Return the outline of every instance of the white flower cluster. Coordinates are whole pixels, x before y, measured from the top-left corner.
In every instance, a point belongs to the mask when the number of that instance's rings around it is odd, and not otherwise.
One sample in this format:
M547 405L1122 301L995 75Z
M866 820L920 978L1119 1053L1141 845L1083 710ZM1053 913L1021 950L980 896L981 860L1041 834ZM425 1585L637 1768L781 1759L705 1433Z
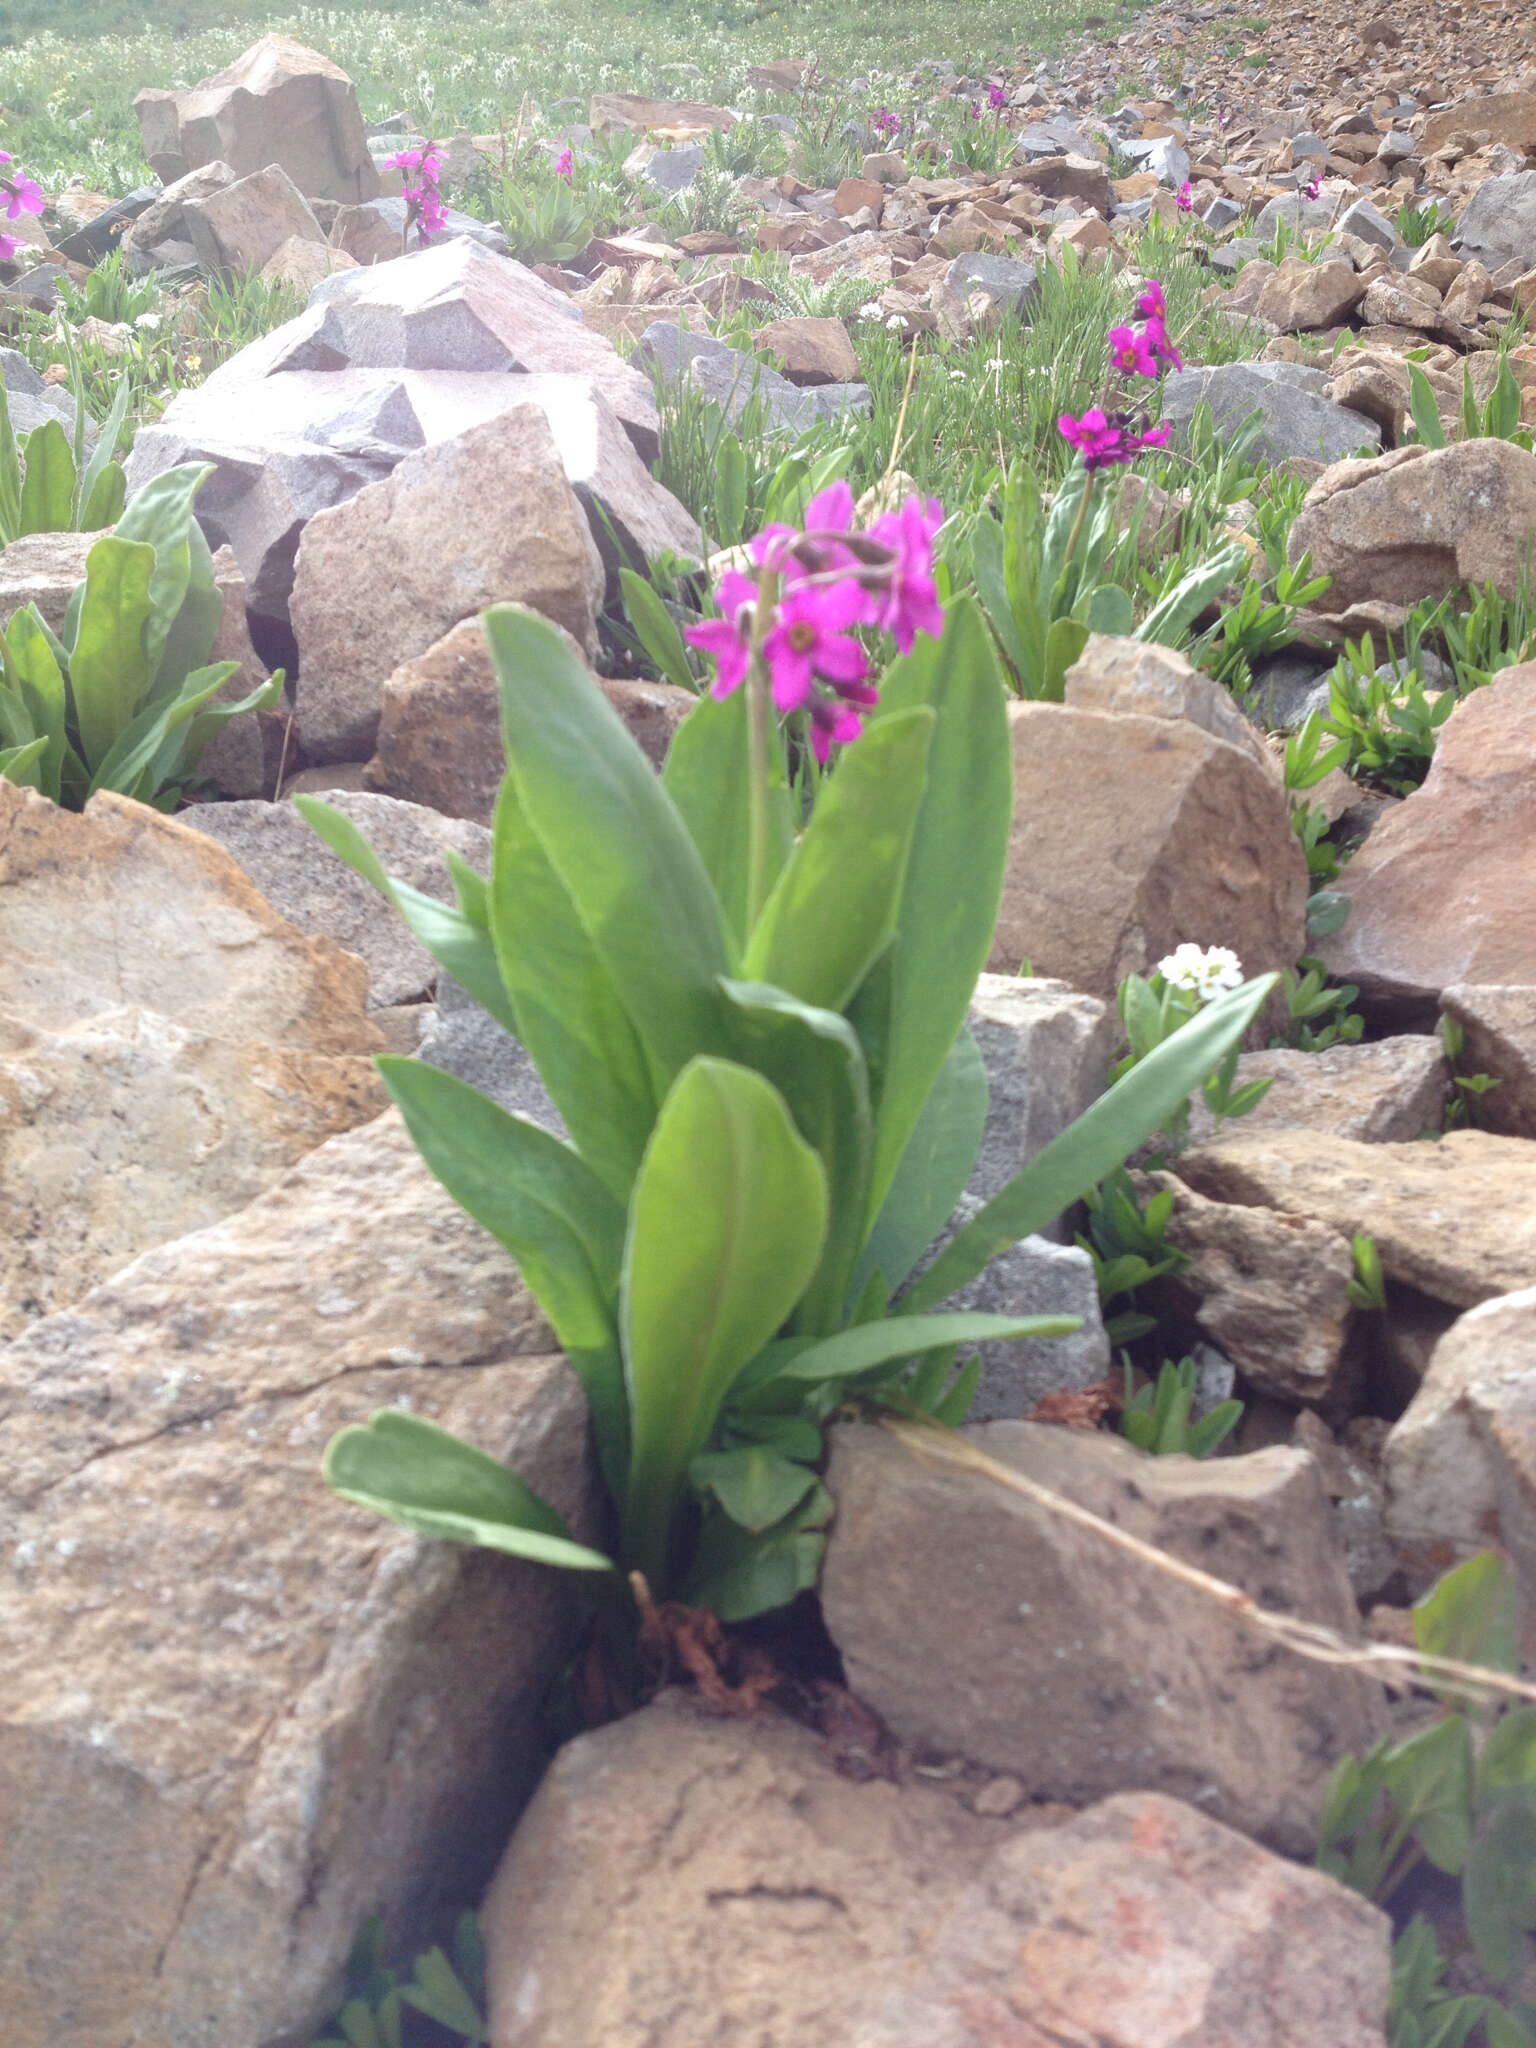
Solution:
M1192 942L1183 942L1157 963L1157 972L1168 985L1194 995L1202 1002L1210 1002L1222 994L1240 987L1244 979L1241 964L1233 951L1222 947L1202 948Z

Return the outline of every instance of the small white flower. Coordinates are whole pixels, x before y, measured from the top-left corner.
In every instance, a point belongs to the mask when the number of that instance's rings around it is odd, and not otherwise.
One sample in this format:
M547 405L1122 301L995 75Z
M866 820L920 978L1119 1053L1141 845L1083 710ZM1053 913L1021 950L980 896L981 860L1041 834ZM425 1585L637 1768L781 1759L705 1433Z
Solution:
M886 318L885 325L888 330L895 332L905 331L908 323L905 316L898 312L893 312Z
M146 331L158 331L162 324L162 318L160 314L153 312L146 312L137 316L133 324L136 328Z
M1205 949L1191 942L1183 942L1157 963L1157 972L1167 984L1194 995L1202 1002L1210 1002L1220 995L1242 985L1243 973L1240 962L1232 950L1220 947Z
M966 381L966 374L964 370L955 369L948 373L950 381L955 381L962 382Z

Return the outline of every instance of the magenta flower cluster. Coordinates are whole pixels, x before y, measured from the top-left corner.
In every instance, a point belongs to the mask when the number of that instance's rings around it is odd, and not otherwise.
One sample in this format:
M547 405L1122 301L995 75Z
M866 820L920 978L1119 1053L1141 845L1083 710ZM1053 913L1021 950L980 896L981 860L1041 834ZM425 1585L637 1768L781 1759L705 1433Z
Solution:
M555 175L565 179L572 179L574 171L574 158L572 145L567 144L561 152L555 157L552 168Z
M887 140L893 139L900 131L902 123L897 115L882 105L875 113L870 124L873 133Z
M0 210L7 219L16 220L23 214L41 215L44 205L43 194L34 181L19 172L0 172ZM10 261L23 245L19 239L0 231L0 261ZM0 165L9 165L14 161L8 153L0 150Z
M1169 427L1150 428L1144 413L1137 422L1129 412L1091 408L1078 418L1063 413L1057 426L1064 439L1081 453L1087 471L1130 463L1143 449L1167 446ZM1182 369L1182 358L1167 333L1165 300L1159 281L1150 280L1139 295L1135 308L1141 327L1120 326L1109 331L1110 366L1124 377L1156 378L1164 368Z
M1177 192L1175 201L1178 211L1188 214L1193 211L1192 187L1190 181L1186 179L1180 186Z
M765 529L747 547L756 575L732 569L723 576L716 596L722 616L689 629L684 637L715 660L714 697L727 698L746 681L755 657L764 664L774 704L781 715L806 711L815 758L824 765L833 744L845 745L861 736L864 713L878 701L866 650L855 634L862 627L890 633L902 653L909 652L918 633L938 638L944 625L933 572L934 539L944 518L939 502L915 497L862 529L855 528L851 488L841 481L810 501L802 530L779 524ZM772 616L762 617L762 581L770 574L777 580Z
M447 229L447 214L437 186L443 162L428 144L424 149L403 151L386 160L389 167L416 174L415 181L405 183L402 195L408 207L408 226L414 220L422 243Z

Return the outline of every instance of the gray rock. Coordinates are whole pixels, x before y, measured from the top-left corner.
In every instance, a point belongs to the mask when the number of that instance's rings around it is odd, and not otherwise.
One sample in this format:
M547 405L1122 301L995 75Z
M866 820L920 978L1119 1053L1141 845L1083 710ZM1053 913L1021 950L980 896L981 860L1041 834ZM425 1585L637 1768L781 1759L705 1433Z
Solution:
M1417 145L1415 137L1406 130L1392 129L1382 135L1376 153L1378 159L1386 163L1393 164L1402 162L1414 155Z
M1303 372L1303 378L1266 374L1299 369L1297 365L1232 363L1216 367L1172 373L1163 384L1163 418L1174 426L1174 441L1180 444L1198 403L1210 404L1218 432L1231 435L1254 411L1262 414L1262 423L1252 451L1261 460L1276 464L1293 457L1334 463L1365 449L1375 455L1381 448L1381 425L1362 415L1330 403L1302 380L1315 377L1327 383L1322 372Z
M423 1021L419 1050L421 1060L469 1084L512 1114L522 1116L563 1139L568 1134L525 1049L448 976L439 977L436 1006Z
M1333 1760L1369 1745L1384 1717L1375 1680L1272 1650L1237 1616L1000 1483L920 1458L879 1428L834 1430L827 1484L837 1503L820 1590L851 1688L906 1745L1017 1775L1037 1797L1083 1802L1117 1789L1163 1790L1294 1854L1311 1852L1323 1786ZM1107 1434L1005 1421L966 1430L967 1443L1025 1477L1279 1609L1358 1638L1358 1617L1317 1469L1307 1454L1284 1447L1210 1461L1148 1456Z
M1299 727L1314 710L1325 714L1329 706L1331 666L1322 666L1316 658L1303 654L1283 653L1254 668L1252 687L1241 705L1245 714L1266 730L1290 731Z
M54 244L60 254L71 261L93 265L117 248L129 226L162 197L161 187L156 185L137 188L99 212L83 227Z
M946 286L966 299L983 298L991 309L1027 324L1039 299L1038 273L1034 265L1016 259L987 252L974 252L955 257L946 274Z
M1020 131L1015 154L1025 160L1070 154L1092 158L1095 154L1094 138L1063 116L1053 116L1045 120L1031 124Z
M57 419L72 437L76 415L75 400L69 391L47 384L21 352L0 347L0 382L3 386L12 431L17 437L33 431L51 419ZM87 413L85 423L86 447L94 447L98 429Z
M763 430L770 433L802 433L819 421L836 419L848 413L867 414L872 403L867 385L837 384L801 388L753 358L707 336L685 332L677 324L659 320L646 329L630 363L653 372L665 387L676 389L687 383L721 409L732 426L739 425L754 405L760 408Z
M1480 259L1491 272L1512 259L1528 261L1536 244L1536 169L1490 178L1480 185L1470 200L1452 236L1453 245L1462 257Z
M503 257L510 257L511 246L502 228L450 207L444 207L442 235L430 245L434 249L456 241L469 241ZM351 211L360 216L372 216L388 234L396 247L402 242L407 228L408 206L402 196L382 196L363 202Z
M1326 142L1314 133L1304 132L1292 138L1292 149L1295 156L1311 159L1325 160L1328 154Z
M306 935L327 937L364 960L369 972L369 1010L420 1001L439 980L439 969L386 900L327 847L289 802L250 801L203 805L184 818L194 829L220 842L278 912ZM483 876L490 870L490 833L478 825L384 795L337 791L324 798L359 828L390 875L448 904L455 900L444 852L449 849Z
M1395 249L1399 239L1394 224L1367 200L1362 199L1352 204L1337 220L1337 233L1350 235L1386 250Z
M1251 235L1233 237L1230 241L1214 250L1210 257L1211 267L1220 274L1235 274L1248 262L1266 257L1269 245Z
M1220 230L1234 225L1242 216L1243 209L1237 201L1224 195L1218 195L1207 207L1202 217L1206 226L1214 230Z
M1157 178L1165 185L1176 188L1189 180L1191 164L1188 152L1175 136L1149 140L1129 139L1121 145L1122 153Z
M967 1020L988 1072L989 1104L981 1151L967 1192L986 1201L999 1192L1030 1160L1091 1105L1106 1087L1108 1063L1116 1033L1111 1007L1054 979L980 975ZM1070 1235L1064 1224L1056 1226L1064 1237Z
M1281 224L1294 233L1299 229L1326 230L1334 225L1335 203L1331 198L1308 199L1299 192L1273 198L1263 207L1255 220L1253 234L1261 242L1271 242Z
M10 400L19 395L42 398L57 389L47 385L38 371L20 351L0 346L0 379Z
M678 148L657 150L640 172L640 181L659 193L670 196L683 192L691 186L707 154L702 144L693 144Z

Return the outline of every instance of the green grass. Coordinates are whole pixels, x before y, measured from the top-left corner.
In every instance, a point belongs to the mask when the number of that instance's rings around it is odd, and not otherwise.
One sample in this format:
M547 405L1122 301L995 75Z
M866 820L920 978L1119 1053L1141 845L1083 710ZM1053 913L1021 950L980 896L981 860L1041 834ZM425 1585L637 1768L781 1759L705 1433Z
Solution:
M939 0L893 0L877 9L850 8L841 0L797 0L794 6L751 0L441 0L331 0L328 6L279 7L250 0L172 0L153 10L142 0L0 0L0 40L10 41L1 90L7 115L0 143L48 186L75 172L105 192L123 191L145 177L131 98L142 86L186 87L229 63L259 34L275 28L295 35L340 63L356 81L365 119L404 109L434 133L491 131L517 120L520 108L548 125L583 117L590 92L619 89L743 103L750 65L788 56L814 57L826 78L864 77L871 106L902 89L919 62L946 59L973 73L1050 50L1078 31L1092 0L978 0L964 8Z

